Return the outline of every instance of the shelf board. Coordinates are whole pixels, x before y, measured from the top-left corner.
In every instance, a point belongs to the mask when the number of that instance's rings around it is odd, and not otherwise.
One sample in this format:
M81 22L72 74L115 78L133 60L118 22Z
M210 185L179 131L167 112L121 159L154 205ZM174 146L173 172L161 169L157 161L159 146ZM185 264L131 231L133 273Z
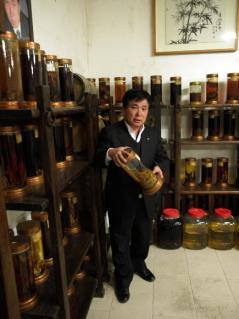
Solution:
M42 197L38 197L30 195L30 196L25 197L8 199L6 205L7 210L15 210L24 211L22 210L29 211L44 211L47 209L49 202L47 198Z
M87 276L83 278L83 279L76 282L76 293L74 293L70 299L70 303L71 319L85 319L87 316L88 311L90 307L91 302L94 296L97 284L97 280L95 278L88 276Z
M67 107L55 108L51 108L51 113L56 117L61 117L73 115L84 114L85 112L85 106L83 105L79 105L81 106Z
M201 145L205 144L216 145L222 145L235 144L239 144L239 139L229 140L223 140L213 141L205 139L202 140L198 140L190 138L184 138L181 140L181 144L186 145Z
M179 107L182 109L202 110L208 110L221 109L225 107L231 107L235 108L235 109L239 107L239 104L225 104L219 103L217 104L201 104L197 106L189 104L183 104Z
M65 247L64 249L65 253L66 267L67 277L67 281L68 287L71 285L74 279L75 274L79 271L80 271L80 267L84 257L89 249L93 241L94 235L90 233L82 231L79 234L75 235L67 235L67 237L69 241Z
M0 109L0 115L1 121L8 120L15 120L19 121L24 120L29 120L38 118L40 115L40 111L37 109Z
M182 194L196 194L200 195L207 194L230 195L228 194L235 195L239 195L239 187L237 187L234 185L229 185L226 187L220 187L216 185L214 185L211 187L205 187L198 185L194 187L189 187L183 186L181 187L180 192Z

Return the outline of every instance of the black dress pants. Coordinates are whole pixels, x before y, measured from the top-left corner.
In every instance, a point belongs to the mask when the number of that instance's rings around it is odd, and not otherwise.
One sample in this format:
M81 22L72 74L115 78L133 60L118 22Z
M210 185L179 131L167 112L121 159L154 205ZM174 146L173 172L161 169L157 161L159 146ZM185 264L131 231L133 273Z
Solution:
M147 258L149 249L150 233L150 220L147 215L143 198L140 198L136 200L134 208L131 212L123 213L109 211L110 237L113 261L115 268L115 282L123 287L128 288L133 278L134 270L139 269L145 266L144 260Z

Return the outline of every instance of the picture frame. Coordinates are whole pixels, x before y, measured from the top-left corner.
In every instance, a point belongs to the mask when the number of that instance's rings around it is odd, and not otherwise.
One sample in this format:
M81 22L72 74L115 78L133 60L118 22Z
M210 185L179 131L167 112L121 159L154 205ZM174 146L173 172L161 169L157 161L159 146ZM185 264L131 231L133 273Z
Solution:
M34 41L32 13L31 0L0 0L0 30L4 31L8 31L16 33L18 39L22 39L27 40ZM18 23L20 19L20 24Z
M239 0L202 0L198 1L192 0L153 0L154 47L153 50L155 55L166 55L183 54L202 53L225 52L232 52L238 50L238 4Z

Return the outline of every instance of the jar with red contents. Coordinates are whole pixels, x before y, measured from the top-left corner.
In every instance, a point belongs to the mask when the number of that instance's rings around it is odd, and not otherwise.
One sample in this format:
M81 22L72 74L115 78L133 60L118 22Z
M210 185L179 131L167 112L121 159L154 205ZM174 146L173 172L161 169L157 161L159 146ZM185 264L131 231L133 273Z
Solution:
M189 208L188 211L187 215L184 216L183 221L183 247L190 249L202 249L206 247L207 246L208 238L208 223L206 215L206 213L203 209L197 208Z
M227 76L227 99L226 103L231 104L235 104L239 103L239 73L228 73Z
M209 224L209 247L222 250L231 249L234 245L234 240L236 225L235 219L232 215L232 214L231 210L224 208L216 208L214 212L215 214L210 217Z
M159 220L158 229L158 243L159 247L166 249L175 249L181 247L182 243L182 220L180 216L180 214L178 210L173 208L167 208L163 210L163 214L161 216Z

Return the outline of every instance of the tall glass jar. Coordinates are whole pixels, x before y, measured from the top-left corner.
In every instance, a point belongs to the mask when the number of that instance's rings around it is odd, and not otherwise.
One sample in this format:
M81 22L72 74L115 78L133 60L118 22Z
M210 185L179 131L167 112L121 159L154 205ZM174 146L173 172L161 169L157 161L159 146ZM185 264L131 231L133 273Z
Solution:
M170 77L170 104L172 105L176 105L177 103L181 103L181 77L179 76L173 76L175 77Z
M196 140L203 140L204 138L204 126L203 115L203 111L201 110L196 110L192 111L192 138Z
M109 106L110 102L110 78L99 78L99 95L100 105L103 106Z
M39 133L38 128L36 125L28 124L29 125L24 125L22 128L22 139L24 154L26 168L27 182L27 183L31 185L38 184L43 182L43 176L41 168L40 170L39 151Z
M211 158L202 158L201 176L201 184L206 187L210 187L212 186L212 182L213 166L213 159Z
M132 88L136 90L143 90L143 76L133 76L132 79Z
M64 139L65 143L66 159L67 161L71 161L74 160L73 143L73 126L72 119L68 117L62 119L64 127Z
M50 88L50 99L52 102L56 102L61 101L61 92L60 85L59 72L59 68L57 56L53 55L46 55L47 68L48 80L48 84Z
M10 197L20 196L25 193L26 179L26 170L25 166L23 150L22 137L20 127L16 126L0 126L0 153L1 161L7 186L7 196Z
M54 140L55 152L56 166L59 168L63 168L67 165L66 156L65 138L64 131L64 124L63 119L59 118L60 119L56 119L53 126L53 134Z
M20 310L25 311L29 310L34 307L38 300L36 290L34 279L33 263L32 256L29 243L27 238L22 236L16 236L11 238L11 246L13 261L14 268L16 280L17 289L19 301Z
M41 231L40 224L38 221L28 220L27 221L21 222L17 225L17 231L19 235L26 236L28 239L30 243L32 254L33 259L34 275L35 282L36 284L40 284L44 283L47 279L49 275L49 273L46 269L45 267L44 256L42 239L42 235Z
M191 208L187 211L189 212L184 216L183 221L183 246L184 248L193 249L202 249L206 247L208 242L208 223L205 211L199 208Z
M42 84L42 67L40 49L40 44L26 40L19 40L20 53L21 69L24 100L27 101L36 101L37 97L36 96L36 87Z
M196 186L196 158L185 158L185 183L183 183L187 186L192 187Z
M51 241L50 236L50 231L49 224L48 213L44 211L35 211L31 213L32 220L34 220L40 222L40 224L42 236L43 247L45 264L48 266L50 266L53 264L52 249Z
M235 139L235 133L236 115L236 111L231 108L224 108L223 115L223 124L224 130L223 139L227 140L231 140Z
M122 106L122 100L124 95L126 91L126 78L124 77L116 77L114 78L115 82L115 103Z
M48 85L48 81L47 66L46 54L44 50L40 50L41 58L41 64L42 68L41 66L42 72L42 84L44 85Z
M71 59L65 59L67 58L63 59L58 59L59 69L60 84L62 101L67 102L71 102L66 104L65 106L73 106L77 103L74 102L74 93L73 80L72 61Z
M218 102L218 74L214 73L216 74L207 74L206 93L206 104L217 104Z
M151 96L153 101L157 101L158 103L162 103L162 76L160 75L153 75L149 78L151 79L150 84L151 82Z
M215 210L215 214L210 217L209 222L209 247L222 250L231 249L234 245L234 238L235 234L236 224L235 220L230 210L225 208L216 208Z
M224 157L221 157L217 158L217 184L222 187L226 187L228 184L228 158Z
M68 191L64 191L61 195L62 201L62 211L61 215L62 219L62 224L64 232L70 234L75 234L79 233L81 229L79 217L79 212L78 197L76 192L71 190L66 190Z
M190 104L193 105L201 105L202 103L202 83L198 81L194 81L196 82L190 82Z
M15 34L11 32L5 31L7 32L0 31L0 68L1 72L0 81L0 108L18 108L18 101L22 100L23 95L22 92L22 84L20 63L19 52L19 46L17 38Z
M218 110L209 110L208 115L208 137L206 137L210 140L216 141L221 139L220 134L220 122L221 124L220 117L220 111Z
M182 243L182 220L181 218L178 210L173 208L167 208L163 210L163 214L160 217L158 227L158 243L159 247L167 249L175 249L181 247Z
M227 99L226 103L231 104L238 104L239 102L239 73L228 73L227 76Z

